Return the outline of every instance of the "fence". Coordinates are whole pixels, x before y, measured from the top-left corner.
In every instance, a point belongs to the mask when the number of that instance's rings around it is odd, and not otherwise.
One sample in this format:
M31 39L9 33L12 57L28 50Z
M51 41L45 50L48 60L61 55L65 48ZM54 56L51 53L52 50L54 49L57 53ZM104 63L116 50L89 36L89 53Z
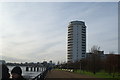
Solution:
M48 71L48 69L47 69L41 73L31 80L44 80Z

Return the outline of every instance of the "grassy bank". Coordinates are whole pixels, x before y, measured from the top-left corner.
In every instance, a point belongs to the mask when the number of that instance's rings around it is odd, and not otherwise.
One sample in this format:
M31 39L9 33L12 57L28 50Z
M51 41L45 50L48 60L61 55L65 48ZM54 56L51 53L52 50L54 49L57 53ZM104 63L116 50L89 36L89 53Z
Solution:
M116 76L113 77L113 73L110 75L107 73L103 71L98 72L95 74L94 74L91 72L79 70L75 70L74 73L79 73L80 74L92 76L97 78L115 78L120 79L120 73L115 73L114 75Z
M96 74L94 74L91 72L81 70L77 70L65 69L55 69L57 70L70 71L68 72L78 73L79 74L92 76L98 78L111 78L120 79L120 73L115 73L114 76L113 78L113 72L111 75L108 73L104 71L96 72Z

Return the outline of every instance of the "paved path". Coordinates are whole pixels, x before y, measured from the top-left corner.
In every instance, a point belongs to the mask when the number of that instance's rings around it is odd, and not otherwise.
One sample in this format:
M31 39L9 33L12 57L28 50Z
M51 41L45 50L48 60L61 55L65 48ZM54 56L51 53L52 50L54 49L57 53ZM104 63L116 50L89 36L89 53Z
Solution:
M66 71L58 70L52 70L50 73L49 71L46 77L47 78L95 78L93 77L84 75L70 72Z

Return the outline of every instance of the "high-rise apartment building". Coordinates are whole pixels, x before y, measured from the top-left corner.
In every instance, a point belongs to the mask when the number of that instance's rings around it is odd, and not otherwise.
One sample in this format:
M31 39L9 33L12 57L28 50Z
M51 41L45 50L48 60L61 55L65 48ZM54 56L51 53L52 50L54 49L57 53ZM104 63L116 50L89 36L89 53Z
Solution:
M86 57L86 27L84 22L82 21L71 21L68 26L68 43L67 48L68 46L67 55L68 62L73 62L81 60L81 59Z

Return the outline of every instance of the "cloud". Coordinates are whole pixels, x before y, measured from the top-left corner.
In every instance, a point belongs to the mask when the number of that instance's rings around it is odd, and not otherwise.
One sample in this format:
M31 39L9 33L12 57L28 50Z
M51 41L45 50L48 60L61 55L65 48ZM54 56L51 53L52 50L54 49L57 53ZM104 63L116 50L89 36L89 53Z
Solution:
M15 58L16 57L4 56L2 54L2 58L0 59L6 60L8 62L14 62L12 61L17 62L22 62L27 61L25 59Z
M66 60L67 50L67 27L70 21L75 20L81 20L85 21L87 28L87 51L94 45L99 44L102 48L103 51L104 49L107 53L109 50L113 50L117 51L117 22L117 3L98 3L88 2L72 3L68 2L66 3L62 2L60 3L54 2L56 3L52 3L46 2L48 3L44 3L40 2L42 3L0 3L2 7L0 9L2 13L0 13L1 19L0 28L1 26L1 33L0 37L2 42L0 45L2 47L1 52L2 50L2 55L5 56L4 60L5 58L8 62L11 58L11 61L14 61L16 59L20 59L16 61L42 61L45 59L49 61L49 60L60 61L64 61Z

